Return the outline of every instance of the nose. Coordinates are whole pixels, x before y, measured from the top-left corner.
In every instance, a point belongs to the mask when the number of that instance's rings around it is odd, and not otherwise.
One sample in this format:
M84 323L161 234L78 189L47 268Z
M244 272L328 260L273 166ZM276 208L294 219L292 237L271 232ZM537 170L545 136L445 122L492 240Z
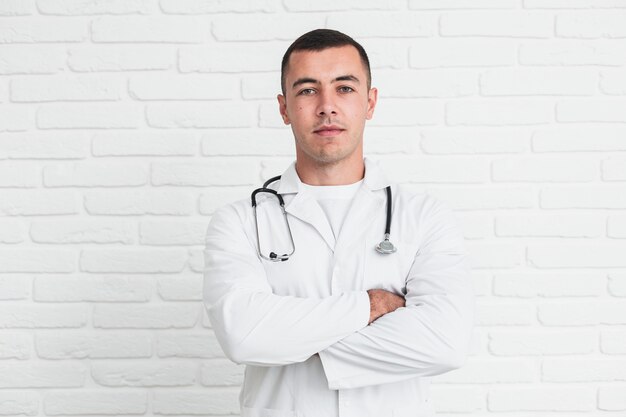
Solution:
M336 115L337 111L336 105L333 95L327 91L321 91L318 95L319 99L317 111L317 115L321 117L323 116Z

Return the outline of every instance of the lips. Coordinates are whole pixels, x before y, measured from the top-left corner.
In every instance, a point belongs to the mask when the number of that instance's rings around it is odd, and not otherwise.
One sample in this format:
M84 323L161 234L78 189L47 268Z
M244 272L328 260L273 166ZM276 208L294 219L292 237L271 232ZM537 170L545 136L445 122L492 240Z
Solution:
M313 132L321 136L335 136L340 134L344 129L340 128L339 126L333 125L326 125L317 129Z

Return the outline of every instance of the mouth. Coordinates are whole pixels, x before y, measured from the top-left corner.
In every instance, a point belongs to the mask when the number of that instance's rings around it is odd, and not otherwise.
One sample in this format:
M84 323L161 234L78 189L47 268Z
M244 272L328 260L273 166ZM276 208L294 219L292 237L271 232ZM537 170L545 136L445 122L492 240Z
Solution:
M326 137L336 136L340 134L345 130L335 125L329 125L327 126L323 126L320 128L313 131L315 134Z

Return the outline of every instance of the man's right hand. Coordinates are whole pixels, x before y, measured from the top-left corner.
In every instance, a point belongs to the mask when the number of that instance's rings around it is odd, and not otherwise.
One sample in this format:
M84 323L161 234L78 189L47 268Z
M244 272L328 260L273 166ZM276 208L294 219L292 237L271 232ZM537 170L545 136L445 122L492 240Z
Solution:
M371 323L383 315L396 310L398 308L405 306L405 299L404 297L388 291L380 289L372 289L367 291L370 299L370 316L369 323Z

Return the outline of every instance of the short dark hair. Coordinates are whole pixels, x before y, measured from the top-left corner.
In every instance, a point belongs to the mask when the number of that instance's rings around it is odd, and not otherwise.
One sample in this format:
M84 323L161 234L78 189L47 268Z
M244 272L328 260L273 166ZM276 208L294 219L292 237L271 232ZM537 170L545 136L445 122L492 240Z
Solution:
M302 35L291 44L286 51L282 59L281 68L281 87L283 95L285 95L286 87L286 74L290 56L294 51L321 51L325 49L350 45L356 48L360 56L362 63L366 70L368 91L371 86L371 73L369 60L367 54L362 46L351 37L338 31L329 29L316 29Z

